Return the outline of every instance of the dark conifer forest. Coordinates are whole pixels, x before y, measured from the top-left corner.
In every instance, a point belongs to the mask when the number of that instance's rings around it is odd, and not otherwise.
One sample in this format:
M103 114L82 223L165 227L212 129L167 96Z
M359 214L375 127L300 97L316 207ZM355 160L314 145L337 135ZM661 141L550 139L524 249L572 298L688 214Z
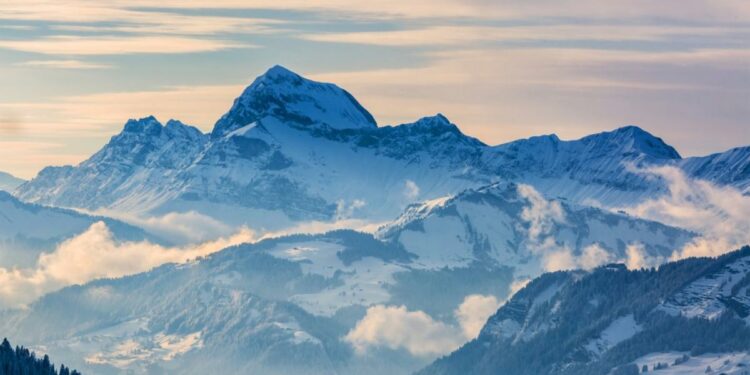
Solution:
M17 346L13 348L7 339L3 339L2 344L0 344L0 375L81 375L78 371L70 369L61 364L58 371L47 355L39 359L34 352L26 348Z

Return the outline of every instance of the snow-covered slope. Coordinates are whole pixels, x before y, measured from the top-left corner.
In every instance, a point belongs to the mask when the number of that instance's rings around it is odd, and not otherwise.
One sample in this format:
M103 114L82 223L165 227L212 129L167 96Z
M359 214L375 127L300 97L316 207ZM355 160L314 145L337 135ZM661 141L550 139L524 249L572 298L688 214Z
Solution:
M750 371L750 352L708 353L695 356L690 356L690 352L666 352L662 353L651 353L635 360L633 362L639 370L643 370L644 366L649 371L658 371L657 375L698 375L713 374L736 375L747 375Z
M742 373L742 364L750 350L750 324L748 320L747 286L750 282L750 246L717 258L695 258L662 265L658 270L652 269L629 271L622 265L607 265L589 273L580 271L546 274L528 284L490 318L477 339L423 370L423 374L493 374L497 373L532 374L638 374L643 366L673 367L670 373L696 373L696 366L713 368Z
M457 325L455 311L469 295L483 295L499 300L506 298L515 279L538 275L543 269L541 261L550 249L568 249L572 258L590 255L590 265L623 257L628 244L639 243L645 255L662 256L691 238L691 233L651 222L541 198L533 189L512 184L500 184L413 206L396 221L383 227L376 236L347 230L318 235L294 235L231 248L190 263L164 266L140 275L112 280L103 280L49 294L23 311L6 311L3 329L30 343L41 346L79 368L107 374L127 369L139 373L158 371L177 372L207 368L221 369L223 373L244 373L253 370L269 373L409 373L426 364L430 357L412 355L403 350L380 348L375 354L359 355L344 338L365 315L368 306L402 306L409 311L418 311L445 325ZM48 315L64 313L68 318L59 324L48 320ZM557 212L549 220L542 214L544 210Z
M13 192L15 189L26 181L5 172L0 172L0 190L8 192Z
M742 191L746 194L750 194L750 147L738 147L722 153L718 153L703 157L695 157L682 160L679 164L690 176L715 182L717 184L734 186Z
M271 68L263 75L259 77L237 98L229 111L217 122L211 136L216 139L250 124L273 118L286 124L305 128L320 127L328 127L336 129L348 129L373 128L377 126L375 120L349 93L333 84L315 82L304 78L278 65Z
M722 265L708 274L692 282L659 305L658 309L672 315L678 315L690 318L715 319L730 311L745 319L750 326L750 257L744 257Z
M635 126L627 126L616 130L592 135L573 141L562 141L554 135L535 137L494 147L487 155L498 168L497 173L502 176L509 176L516 180L531 184L546 195L553 197L563 197L580 202L594 200L611 205L626 205L648 195L652 196L660 192L664 186L633 171L628 166L641 167L649 165L660 165L673 163L680 160L680 156L675 149L665 143L660 139Z
M377 236L388 242L396 243L420 257L415 261L416 265L427 269L446 266L459 267L475 262L486 264L511 265L519 270L519 276L526 272L533 277L546 268L557 266L563 268L573 266L588 268L628 257L628 247L638 246L644 257L668 257L675 249L679 249L693 237L691 233L654 222L646 221L594 208L585 207L558 200L547 200L529 185L499 183L482 188L468 190L458 194L410 206L398 219L380 229ZM556 254L562 254L574 264L548 264Z
M218 121L209 135L173 120L162 126L152 117L127 122L125 129L90 159L77 166L49 167L16 191L17 196L28 202L92 209L107 208L134 213L160 213L194 210L231 224L247 224L260 229L277 229L292 226L296 221L327 220L357 217L380 222L397 216L408 203L435 198L498 181L515 181L531 184L546 195L581 202L596 200L607 206L624 206L666 190L659 179L648 179L626 167L653 164L682 166L695 176L746 189L750 176L741 168L734 172L721 172L729 159L734 166L747 164L747 148L701 159L681 159L676 150L638 127L630 126L568 142L553 136L536 137L493 147L465 135L442 114L424 118L410 124L378 127L370 114L347 92L331 84L310 81L277 65L255 80Z
M95 208L115 206L126 208L148 206L166 199L175 198L182 186L176 177L182 170L190 165L195 157L202 149L208 138L197 129L171 119L164 127L153 116L137 120L129 120L121 133L113 137L104 148L76 167L48 167L42 170L36 178L19 189L18 194L23 200L59 206L87 208Z
M81 233L98 221L103 221L112 232L116 240L123 241L132 241L148 239L159 243L159 240L145 233L142 229L108 218L85 215L69 210L42 206L34 204L23 203L6 192L0 191L0 267L22 267L34 264L38 256L42 252L52 250L55 244Z

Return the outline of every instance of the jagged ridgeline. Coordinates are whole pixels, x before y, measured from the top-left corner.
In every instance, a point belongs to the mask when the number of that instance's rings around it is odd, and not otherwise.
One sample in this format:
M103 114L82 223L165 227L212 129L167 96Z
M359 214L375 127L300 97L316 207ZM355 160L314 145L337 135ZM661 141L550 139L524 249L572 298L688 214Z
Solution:
M7 339L4 339L0 345L0 375L81 375L77 370L72 370L60 364L59 372L46 354L39 359L34 352L26 348L17 346L13 348Z
M574 140L561 140L555 135L545 135L494 146L464 134L459 127L440 114L397 126L378 126L372 115L345 90L333 84L312 81L276 65L246 88L208 134L174 119L163 124L153 117L130 120L101 150L77 166L49 167L15 190L16 197L28 202L93 210L104 208L132 212L156 213L195 211L229 223L276 230L300 221L337 219L341 217L340 203L360 202L355 213L374 221L389 220L400 213L405 203L441 197L469 188L477 188L499 180L528 183L549 197L562 197L579 204L593 200L616 206L631 204L664 192L664 184L622 166L673 166L692 176L735 187L744 192L750 191L750 147L743 147L704 157L682 158L678 151L658 137L632 125Z
M423 356L416 347L369 338L366 356L345 338L368 317L370 307L393 307L426 317L452 332L461 328L457 310L469 296L481 295L493 301L490 312L522 281L560 267L546 257L550 243L582 268L629 259L631 250L650 259L666 259L700 234L607 209L631 206L669 193L669 180L641 173L643 168L657 166L750 194L750 146L708 156L684 158L666 142L638 127L628 126L570 141L548 134L494 146L466 135L442 114L395 126L381 126L347 91L332 84L311 81L277 65L251 83L208 133L173 119L163 124L152 116L132 120L99 151L77 166L47 167L30 181L8 180L14 195L0 194L0 211L17 225L0 225L0 244L12 244L16 249L6 264L35 264L38 254L27 251L31 244L45 243L49 249L101 219L45 205L168 219L170 214L199 214L234 229L245 226L262 231L298 231L310 224L355 221L384 224L373 234L344 230L308 235L291 235L232 247L186 263L166 264L146 272L120 278L95 280L49 293L24 308L0 311L0 331L90 374L216 373L229 374L409 374L431 363L434 357ZM652 293L635 293L660 281L662 270L632 273L613 267L589 273L577 272L550 274L535 282L504 309L510 315L518 305L517 317L499 320L502 329L496 338L489 327L480 339L489 346L466 362L488 371L512 367L501 354L484 367L483 356L496 348L519 351L521 360L542 347L550 350L532 361L528 374L562 370L597 371L615 348L611 332L650 332L659 315L669 322L682 322L679 314L648 313L634 307L662 302ZM160 240L120 222L106 221L116 241ZM562 297L560 308L545 301L574 292L579 279L591 284L589 295ZM452 351L459 343L450 343L430 355ZM564 351L586 340L591 349ZM543 294L545 282L562 286ZM680 304L664 305L665 311L680 311ZM707 303L734 303L707 297ZM746 285L727 295L741 296ZM666 299L670 289L655 288ZM739 298L735 307L748 306ZM562 318L582 321L560 323Z
M701 373L712 366L704 364L711 358L725 358L717 362L725 368L714 373L742 374L750 363L748 353L750 345L750 246L717 258L693 258L666 264L656 269L629 271L622 265L603 266L591 272L573 271L546 274L531 282L490 318L477 339L470 342L449 356L439 359L419 374L494 374L535 375L638 374L645 368L658 370L672 367L672 373L686 374ZM655 359L670 357L668 362Z

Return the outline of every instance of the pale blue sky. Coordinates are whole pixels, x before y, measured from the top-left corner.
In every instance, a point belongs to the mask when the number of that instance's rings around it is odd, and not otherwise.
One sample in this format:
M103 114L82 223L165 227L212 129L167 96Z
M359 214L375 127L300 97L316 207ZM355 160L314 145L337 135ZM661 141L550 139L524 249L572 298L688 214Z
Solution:
M42 1L6 0L0 3L0 169L29 179L43 166L80 162L103 145L128 119L153 114L163 121L174 117L208 131L242 88L273 64L281 64L311 78L334 82L350 91L371 111L381 125L406 122L441 111L467 133L494 144L539 134L556 133L564 139L634 123L664 138L684 155L707 154L750 143L750 3L744 0L621 1L569 0L510 1L506 0L321 1L285 0L161 1L157 9L147 1Z

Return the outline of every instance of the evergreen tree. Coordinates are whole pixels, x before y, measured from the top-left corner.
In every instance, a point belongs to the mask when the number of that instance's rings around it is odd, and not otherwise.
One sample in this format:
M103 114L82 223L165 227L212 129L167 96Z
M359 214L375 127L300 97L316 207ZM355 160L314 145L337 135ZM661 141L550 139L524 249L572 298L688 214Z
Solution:
M54 365L46 353L42 359L38 359L35 353L23 347L16 346L14 350L6 337L0 344L0 375L81 375L78 371L69 369L63 365L60 366L60 372L56 371Z

